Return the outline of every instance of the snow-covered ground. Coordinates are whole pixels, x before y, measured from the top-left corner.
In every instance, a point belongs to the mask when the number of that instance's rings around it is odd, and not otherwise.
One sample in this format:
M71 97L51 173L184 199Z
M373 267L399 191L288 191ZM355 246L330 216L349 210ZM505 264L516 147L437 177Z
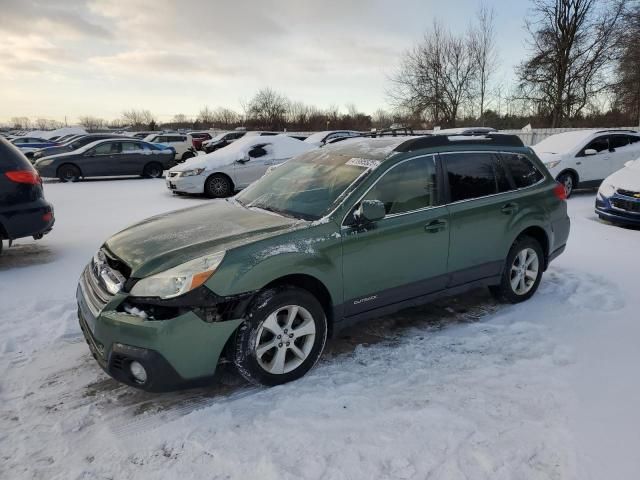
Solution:
M578 194L568 202L573 224L568 251L550 267L535 298L518 306L499 306L482 290L343 330L315 369L300 381L270 389L249 386L224 369L217 384L207 389L160 395L148 394L117 384L103 373L91 357L76 322L74 294L80 270L105 238L128 224L156 213L203 203L204 199L171 197L161 180L133 179L46 185L46 196L55 204L57 221L54 231L42 241L20 240L0 261L0 479L142 479L411 479L631 479L640 477L640 392L637 371L640 360L640 298L637 279L640 232L601 224L593 214L594 193Z

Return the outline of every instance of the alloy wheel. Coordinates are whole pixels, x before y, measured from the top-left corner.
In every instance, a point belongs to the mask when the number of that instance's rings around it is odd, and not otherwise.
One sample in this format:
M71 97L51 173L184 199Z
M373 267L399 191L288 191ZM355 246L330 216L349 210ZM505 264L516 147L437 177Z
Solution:
M224 179L220 178L213 178L210 183L209 189L214 195L218 197L226 195L227 191L227 183Z
M268 316L260 327L256 336L255 351L258 363L262 369L271 374L279 375L288 373L296 369L307 359L313 347L316 335L316 328L314 320L310 312L300 305L287 305L279 308Z
M531 248L525 248L518 253L515 257L512 264L510 274L510 281L513 291L518 295L525 295L532 289L537 279L539 272L539 259L535 250Z

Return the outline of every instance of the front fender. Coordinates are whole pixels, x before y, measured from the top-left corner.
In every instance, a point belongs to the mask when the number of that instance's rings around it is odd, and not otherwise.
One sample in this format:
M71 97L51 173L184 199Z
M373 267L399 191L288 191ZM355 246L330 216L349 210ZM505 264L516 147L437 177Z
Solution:
M228 252L221 267L205 285L220 296L230 296L260 290L270 283L287 275L302 274L313 277L324 284L336 304L342 302L342 246L338 225L332 222L321 224L312 224L308 227L236 248Z

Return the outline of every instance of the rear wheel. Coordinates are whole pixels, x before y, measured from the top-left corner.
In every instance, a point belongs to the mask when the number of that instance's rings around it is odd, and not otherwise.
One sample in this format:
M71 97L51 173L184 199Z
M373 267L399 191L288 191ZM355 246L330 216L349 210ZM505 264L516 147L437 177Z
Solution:
M79 168L74 165L68 164L64 164L58 168L57 173L59 179L63 182L77 182L81 176L81 172Z
M182 161L186 161L187 159L195 157L195 155L194 153L189 151L190 152L186 152L181 156Z
M156 162L152 162L144 166L143 172L143 177L148 178L160 178L163 172L163 168L161 164Z
M205 195L210 198L221 198L230 196L232 193L232 186L229 178L224 175L220 174L214 174L207 179L205 183L204 190Z
M576 176L569 172L565 172L558 176L556 180L563 185L565 190L566 198L569 198L575 188L577 184Z
M518 303L529 299L536 291L541 280L544 267L544 254L539 242L534 238L527 236L522 236L517 239L512 246L507 258L500 285L490 287L491 291L498 300L508 303Z
M308 291L294 287L287 286L266 290L259 294L246 313L245 320L236 333L233 355L233 361L243 377L253 383L272 386L295 380L303 376L313 367L320 357L326 343L327 329L327 321L322 307L316 298Z

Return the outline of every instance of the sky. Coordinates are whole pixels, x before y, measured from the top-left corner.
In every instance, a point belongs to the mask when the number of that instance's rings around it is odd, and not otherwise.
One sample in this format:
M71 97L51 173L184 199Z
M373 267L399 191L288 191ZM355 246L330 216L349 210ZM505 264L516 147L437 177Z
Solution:
M480 0L325 0L321 2L306 0L0 0L0 93L0 123L16 116L73 121L84 114L110 119L118 118L124 109L148 109L161 121L168 121L176 113L194 117L205 104L212 108L223 106L240 111L241 103L261 88L268 86L294 100L324 108L352 103L367 114L388 106L386 92L403 52L416 43L436 19L456 33L465 31L480 6ZM513 78L513 67L519 63L525 51L524 19L531 2L527 0L484 0L496 13L496 32L501 64L495 78L509 85Z

